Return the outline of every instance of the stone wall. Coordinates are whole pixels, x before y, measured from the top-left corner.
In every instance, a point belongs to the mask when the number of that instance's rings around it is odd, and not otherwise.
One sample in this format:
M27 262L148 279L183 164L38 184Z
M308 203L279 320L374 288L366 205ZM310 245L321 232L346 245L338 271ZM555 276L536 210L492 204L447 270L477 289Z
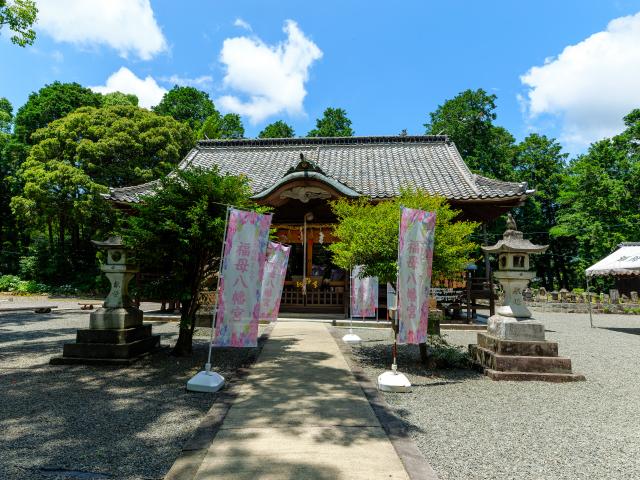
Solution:
M612 289L609 293L583 292L570 292L564 288L559 291L548 292L543 288L527 289L523 292L523 297L527 306L532 310L543 311L573 313L589 313L589 302L593 313L640 314L640 303L638 292L631 292L629 296L619 294L618 290Z

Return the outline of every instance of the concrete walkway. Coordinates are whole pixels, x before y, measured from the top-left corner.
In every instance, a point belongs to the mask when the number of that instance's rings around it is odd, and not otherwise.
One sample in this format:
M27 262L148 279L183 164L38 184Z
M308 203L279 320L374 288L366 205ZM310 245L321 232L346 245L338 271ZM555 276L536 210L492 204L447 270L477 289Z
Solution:
M250 374L238 388L238 394L196 474L196 480L222 479L245 480L302 480L409 479L405 469L391 442L386 435L338 347L324 324L304 322L277 323Z

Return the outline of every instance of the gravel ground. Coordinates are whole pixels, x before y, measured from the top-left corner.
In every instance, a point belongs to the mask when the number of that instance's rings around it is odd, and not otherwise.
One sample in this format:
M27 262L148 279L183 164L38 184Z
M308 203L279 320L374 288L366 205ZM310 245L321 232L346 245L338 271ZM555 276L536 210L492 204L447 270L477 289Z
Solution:
M398 415L404 418L420 450L442 479L639 479L640 472L640 316L598 315L593 318L598 328L590 329L588 315L576 314L535 313L547 328L547 339L559 342L559 354L572 358L573 370L586 376L587 382L557 384L538 382L495 382L471 371L449 371L427 372L417 364L419 353L415 346L400 346L399 369L407 374L413 385L412 393L402 394L384 393L385 399ZM390 362L390 333L386 331L358 329L357 333L364 339L363 345L353 348L355 358L374 381ZM448 342L465 346L475 342L475 332L447 331Z
M78 310L64 310L46 314L0 314L0 462L0 479L158 479L163 477L179 454L182 445L190 436L214 399L211 395L186 392L185 386L188 379L202 367L206 358L209 329L197 330L193 358L181 359L168 356L168 350L161 351L129 368L73 366L48 366L49 357L61 354L63 344L74 340L76 329L87 327L89 313ZM245 365L255 357L256 349L226 349L214 351L214 369L229 377L239 366ZM172 345L177 337L177 324L153 322L153 332L162 335L162 345Z

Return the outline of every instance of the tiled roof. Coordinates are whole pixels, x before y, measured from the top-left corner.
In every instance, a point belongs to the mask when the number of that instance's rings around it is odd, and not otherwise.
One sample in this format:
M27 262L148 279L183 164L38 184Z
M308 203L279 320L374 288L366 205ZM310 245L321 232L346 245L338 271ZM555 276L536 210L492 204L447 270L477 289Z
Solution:
M392 137L359 137L235 140L203 140L187 155L178 168L184 169L190 166L210 167L217 165L222 173L247 176L254 195L258 195L284 178L288 171L298 165L302 155L316 164L325 175L359 194L375 198L385 198L397 196L402 188L413 187L454 200L492 199L527 196L527 183L502 182L471 173L452 142L445 136L396 136ZM153 190L156 181L137 186L111 189L106 197L114 201L131 203L140 202L140 196Z

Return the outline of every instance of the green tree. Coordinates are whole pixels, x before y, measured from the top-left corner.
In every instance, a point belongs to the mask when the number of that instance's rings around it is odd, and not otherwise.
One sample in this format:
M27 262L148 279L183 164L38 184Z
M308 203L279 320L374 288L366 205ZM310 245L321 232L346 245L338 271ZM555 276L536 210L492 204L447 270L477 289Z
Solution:
M142 203L135 205L135 214L129 217L126 226L121 233L126 242L133 247L144 271L158 272L159 267L172 298L179 298L181 302L181 316L179 337L173 352L176 356L192 354L192 340L195 327L195 317L198 307L198 294L206 283L214 279L219 263L219 258L224 231L226 212L225 204L232 204L245 209L256 208L249 198L251 194L245 178L238 176L223 176L215 168L208 171L197 169L178 171L162 179L154 195L147 196Z
M138 97L134 94L126 94L118 91L109 93L103 95L102 104L104 106L112 106L121 105L138 106L139 102Z
M529 198L525 204L516 210L516 219L520 228L528 232L527 236L536 243L549 244L549 248L545 254L532 256L532 261L538 277L542 279L543 285L548 288L569 287L573 284L569 261L575 254L573 242L568 242L564 239L549 237L548 230L558 222L558 200L561 186L565 180L567 154L562 152L562 147L556 140L537 134L531 134L517 146L515 158L514 180L527 182L528 186L536 190L535 194Z
M83 106L90 106L99 107L102 103L102 95L82 86L77 83L61 83L56 81L29 95L27 102L18 109L15 118L15 133L18 141L30 145L34 143L31 136L36 130L47 126L50 122L63 117L77 108Z
M268 125L259 133L258 138L293 138L295 135L293 127L281 120L279 120Z
M586 154L579 156L570 163L567 176L562 185L559 197L558 225L551 229L551 233L554 238L572 239L577 243L578 259L575 266L575 272L580 279L584 279L584 268L607 255L622 241L636 241L640 236L640 155L638 149L640 138L640 109L633 111L625 117L626 130L622 134L592 144Z
M22 47L33 44L36 37L35 31L31 28L36 21L38 10L34 1L32 0L0 0L0 29L6 25L14 33L11 37L11 42Z
M151 110L161 115L168 115L181 122L187 122L193 131L198 131L207 118L217 113L216 109L208 94L193 87L181 87L176 85L164 95L160 103Z
M223 116L216 112L207 118L198 132L198 139L240 139L244 137L244 128L240 116L237 114L227 114Z
M98 195L107 191L106 187L99 185L80 169L66 162L48 158L46 149L37 144L31 149L29 157L20 168L20 174L24 184L22 192L11 199L11 208L16 216L35 230L46 225L51 251L54 247L54 230L57 231L58 252L64 255L66 234L71 232L73 250L78 251L80 240L80 225L89 225L94 217L99 216L105 202Z
M353 136L354 132L351 126L351 121L347 116L347 112L341 108L333 108L329 107L323 112L323 117L316 120L316 128L312 130L308 133L308 137L344 137Z
M506 180L510 178L514 152L514 137L506 129L494 125L497 95L490 95L482 89L463 91L452 99L446 101L430 114L430 121L424 125L426 129L426 135L446 134L456 145L462 157L470 168L477 173L502 180Z
M469 238L478 224L473 222L455 220L459 212L451 208L444 198L431 196L422 191L403 191L400 197L374 204L366 199L352 200L340 199L332 203L332 209L338 221L334 231L339 240L329 246L335 265L348 270L355 265L364 265L363 276L376 276L382 284L389 282L395 284L396 280L400 211L400 206L436 212L436 225L433 264L433 277L461 272L470 261L476 246Z
M11 130L13 119L13 107L8 99L4 97L0 97L0 133L4 133L7 134L11 132Z
M98 108L92 107L81 107L63 118L51 122L47 127L37 131L32 137L39 149L37 158L60 161L78 167L95 182L104 186L118 187L142 183L151 180L169 172L184 156L191 146L193 135L188 126L169 117L158 115L140 107L119 105Z

